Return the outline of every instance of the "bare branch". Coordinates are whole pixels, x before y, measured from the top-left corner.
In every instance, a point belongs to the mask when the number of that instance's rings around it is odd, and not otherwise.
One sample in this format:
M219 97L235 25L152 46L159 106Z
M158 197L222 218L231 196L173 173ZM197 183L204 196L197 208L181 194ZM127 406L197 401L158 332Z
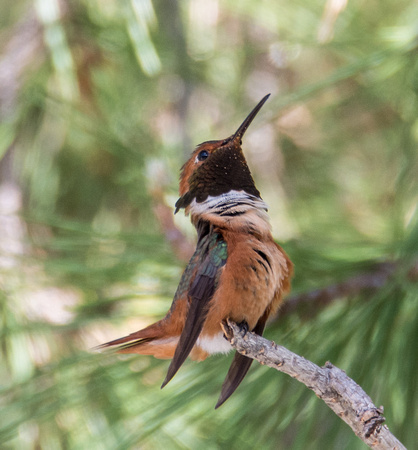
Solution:
M344 298L350 295L355 295L365 291L374 291L384 286L394 274L398 268L399 264L391 261L384 261L386 262L377 263L371 271L367 273L361 273L334 284L312 291L291 295L285 300L280 309L280 319L284 315L292 313L296 310L300 310L301 305L306 305L311 313L319 311L324 307L338 299Z
M377 408L369 397L358 384L348 377L344 371L327 362L324 367L320 367L300 356L275 343L253 333L246 332L233 322L229 321L222 324L225 335L231 344L237 351L246 356L257 360L260 364L269 366L287 374L303 383L321 399L343 420L349 425L358 437L370 447L377 450L389 449L400 450L406 448L391 433L385 424L384 426L383 407Z

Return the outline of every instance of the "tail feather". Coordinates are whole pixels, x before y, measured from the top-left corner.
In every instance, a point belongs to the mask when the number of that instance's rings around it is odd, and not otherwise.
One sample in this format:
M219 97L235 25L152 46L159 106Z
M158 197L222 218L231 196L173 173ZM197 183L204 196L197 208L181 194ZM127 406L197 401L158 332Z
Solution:
M164 336L162 328L159 322L158 322L143 329L120 338L105 343L97 347L97 349L102 349L111 347L115 347L118 353L134 353L144 355L153 355L154 357L164 359L173 357L178 341L178 337L174 336L170 337Z
M155 338L161 337L161 328L158 322L145 328L135 332L123 337L110 341L99 346L99 348L103 348L117 346L125 343L129 343L128 345L134 344L136 341L140 342L144 340L157 339Z
M222 405L235 391L247 373L253 361L253 359L247 357L237 352L236 352L226 377L222 386L221 393L215 408L216 409ZM252 331L256 334L262 336L267 318L269 313L267 310L262 317L261 317Z
M216 409L222 405L233 393L239 385L247 373L253 361L253 359L247 357L237 352L236 352L225 380L222 386L222 390L215 408Z

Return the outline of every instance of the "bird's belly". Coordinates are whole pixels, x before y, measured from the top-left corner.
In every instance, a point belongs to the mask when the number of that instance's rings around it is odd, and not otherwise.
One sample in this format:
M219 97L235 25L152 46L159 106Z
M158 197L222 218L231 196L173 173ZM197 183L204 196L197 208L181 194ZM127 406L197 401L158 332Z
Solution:
M196 345L206 352L210 354L219 353L223 353L225 354L232 350L231 346L224 336L223 331L211 336L200 335L196 342Z

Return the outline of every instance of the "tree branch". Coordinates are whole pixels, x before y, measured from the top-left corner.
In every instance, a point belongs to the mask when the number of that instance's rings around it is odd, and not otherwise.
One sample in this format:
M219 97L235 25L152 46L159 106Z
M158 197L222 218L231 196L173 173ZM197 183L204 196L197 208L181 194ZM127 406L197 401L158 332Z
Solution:
M394 274L398 268L398 263L391 261L386 261L376 264L368 273L361 273L348 278L342 281L316 290L290 295L283 303L280 309L280 318L287 314L293 313L296 310L300 310L301 306L308 306L310 315L323 309L324 307L338 299L343 299L348 296L352 296L368 290L376 291L384 286Z
M327 362L324 367L320 367L300 356L275 343L253 333L243 330L233 322L229 320L222 324L225 335L231 344L238 352L259 362L291 376L304 384L329 406L337 415L349 425L358 437L370 447L376 450L391 449L401 450L405 448L389 430L387 426L382 423L386 420L383 416L383 407L377 408L362 388L351 379L340 369Z

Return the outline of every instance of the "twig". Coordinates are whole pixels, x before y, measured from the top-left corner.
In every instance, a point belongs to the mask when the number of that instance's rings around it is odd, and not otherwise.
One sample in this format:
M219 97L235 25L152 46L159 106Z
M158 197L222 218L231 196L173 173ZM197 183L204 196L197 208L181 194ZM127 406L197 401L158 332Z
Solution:
M311 307L317 312L327 305L338 299L344 298L350 295L355 295L367 290L375 291L385 285L395 273L399 266L396 262L388 261L378 263L374 266L373 270L367 273L361 273L348 278L338 283L333 284L320 289L289 296L283 303L280 309L280 318L287 314L293 313L296 310L300 310L301 306L304 305Z
M320 367L300 356L275 343L253 333L246 332L233 322L222 323L225 336L237 351L246 356L255 359L262 364L274 368L291 376L304 384L329 406L336 414L350 426L357 436L371 448L379 450L387 449L400 450L405 448L389 430L387 426L382 423L386 420L383 416L383 407L377 408L362 388L351 379L340 369L327 362L324 367Z

